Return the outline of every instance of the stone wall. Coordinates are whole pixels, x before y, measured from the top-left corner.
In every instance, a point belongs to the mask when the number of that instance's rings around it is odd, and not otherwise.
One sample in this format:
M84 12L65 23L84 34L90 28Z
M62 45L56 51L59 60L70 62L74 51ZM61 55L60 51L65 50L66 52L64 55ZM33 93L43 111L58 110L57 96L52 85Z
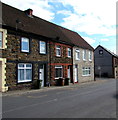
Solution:
M21 37L25 37L21 35L18 35L12 34L8 32L7 37L7 47L6 49L2 51L2 57L7 59L6 68L6 83L8 86L9 90L20 89L31 89L32 82L22 83L18 83L17 80L18 79L17 74L17 64L21 62L24 63L32 63L33 67L33 80L37 80L39 79L38 73L39 69L38 71L39 64L44 63L48 64L48 57L49 59L48 55L50 54L42 55L39 53L39 39L36 39L28 37L31 41L29 42L31 43L30 48L30 53L24 53L20 51L20 46L21 42L20 44ZM47 72L47 78L49 78L49 74ZM48 70L48 65L47 68ZM41 41L41 38L40 39ZM47 51L48 53L48 50Z
M88 55L89 57L89 50L86 49L87 51L87 59L85 60L83 60L83 50L85 49L82 48L74 47L73 50L73 79L75 77L74 70L74 65L76 65L77 63L78 67L78 81L79 83L89 81L93 81L94 79L94 54L92 51L92 61L90 61ZM91 75L87 76L83 76L82 68L84 67L90 67L91 69ZM78 49L79 49L80 53L80 60L76 60L75 57L75 52L76 54L75 50Z

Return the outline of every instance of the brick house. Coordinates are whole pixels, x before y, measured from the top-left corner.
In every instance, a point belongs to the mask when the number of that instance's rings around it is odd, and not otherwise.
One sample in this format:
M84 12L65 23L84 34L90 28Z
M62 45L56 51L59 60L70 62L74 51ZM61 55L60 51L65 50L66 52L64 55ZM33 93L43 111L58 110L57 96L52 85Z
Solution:
M90 50L93 51L93 48L82 38L75 32L69 30L44 20L33 15L33 11L34 10L30 9L23 11L17 9L0 2L0 4L2 4L2 20L0 24L1 25L2 25L0 29L0 75L0 91L4 91L18 89L31 89L32 85L33 82L38 80L41 79L42 81L42 87L45 86L48 81L51 85L56 85L56 80L60 78L70 78L70 82L74 81L75 76L73 76L73 64L75 64L75 60L73 59L74 51L74 46L84 49ZM84 64L84 62L80 63L79 62L76 64Z
M105 77L118 78L118 55L115 54L110 51L104 47L100 45L99 46L98 45L94 51L95 59L95 76L100 77Z
M73 47L73 53L72 51L73 57L73 82L75 83L79 83L83 82L92 81L94 80L94 51L93 47L90 46L78 33L71 31L68 30L63 28L59 28L64 32L65 35L69 37L71 42L74 46Z

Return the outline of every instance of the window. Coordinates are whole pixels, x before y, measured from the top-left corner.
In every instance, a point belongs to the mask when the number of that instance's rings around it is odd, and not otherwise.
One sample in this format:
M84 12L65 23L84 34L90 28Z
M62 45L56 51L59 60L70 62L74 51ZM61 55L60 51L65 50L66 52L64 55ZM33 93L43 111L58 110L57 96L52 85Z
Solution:
M33 81L32 80L32 64L26 63L28 64L20 63L18 65L18 83L25 82Z
M42 54L46 54L46 42L42 41L40 41L39 43L40 45L40 49L39 47L40 50L41 55Z
M68 57L71 58L71 48L68 48L68 52L67 50L68 54Z
M79 49L76 49L75 54L75 56L76 60L80 60L80 53Z
M61 78L63 77L63 67L61 66L55 66L55 78L58 78L56 79Z
M86 50L83 50L83 60L86 60Z
M0 32L0 48L4 47L2 46L3 42L2 44L3 40L3 34L4 33Z
M92 61L92 51L89 51L89 61Z
M91 70L90 67L84 67L82 68L83 76L89 76L91 74Z
M103 50L99 50L99 54L102 55L103 54Z
M24 52L29 52L29 39L24 37L22 37L21 40L21 51Z
M56 46L56 56L60 57L61 55L61 46Z

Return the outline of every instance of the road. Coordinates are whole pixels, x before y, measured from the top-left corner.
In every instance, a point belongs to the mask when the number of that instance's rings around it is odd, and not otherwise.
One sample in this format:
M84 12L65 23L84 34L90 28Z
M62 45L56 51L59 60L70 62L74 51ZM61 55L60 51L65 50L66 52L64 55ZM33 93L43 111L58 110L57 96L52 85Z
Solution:
M113 80L107 80L99 82L98 83L85 85L81 87L79 85L77 86L66 87L61 89L47 90L36 92L32 92L30 93L17 95L3 96L3 112L2 114L3 118L116 118L116 98L117 100L116 93L116 80L111 79Z

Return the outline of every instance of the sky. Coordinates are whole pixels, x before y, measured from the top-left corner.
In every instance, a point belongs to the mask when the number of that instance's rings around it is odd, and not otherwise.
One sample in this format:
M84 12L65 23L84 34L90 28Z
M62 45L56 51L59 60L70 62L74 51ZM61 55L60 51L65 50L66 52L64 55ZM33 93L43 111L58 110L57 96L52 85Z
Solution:
M99 45L101 45L106 48L110 50L112 52L116 53L116 4L117 0L0 0L3 2L9 5L19 9L21 10L25 10L29 8L33 9L33 13L34 15L39 17L56 24L76 32L80 35L94 48L95 48Z

